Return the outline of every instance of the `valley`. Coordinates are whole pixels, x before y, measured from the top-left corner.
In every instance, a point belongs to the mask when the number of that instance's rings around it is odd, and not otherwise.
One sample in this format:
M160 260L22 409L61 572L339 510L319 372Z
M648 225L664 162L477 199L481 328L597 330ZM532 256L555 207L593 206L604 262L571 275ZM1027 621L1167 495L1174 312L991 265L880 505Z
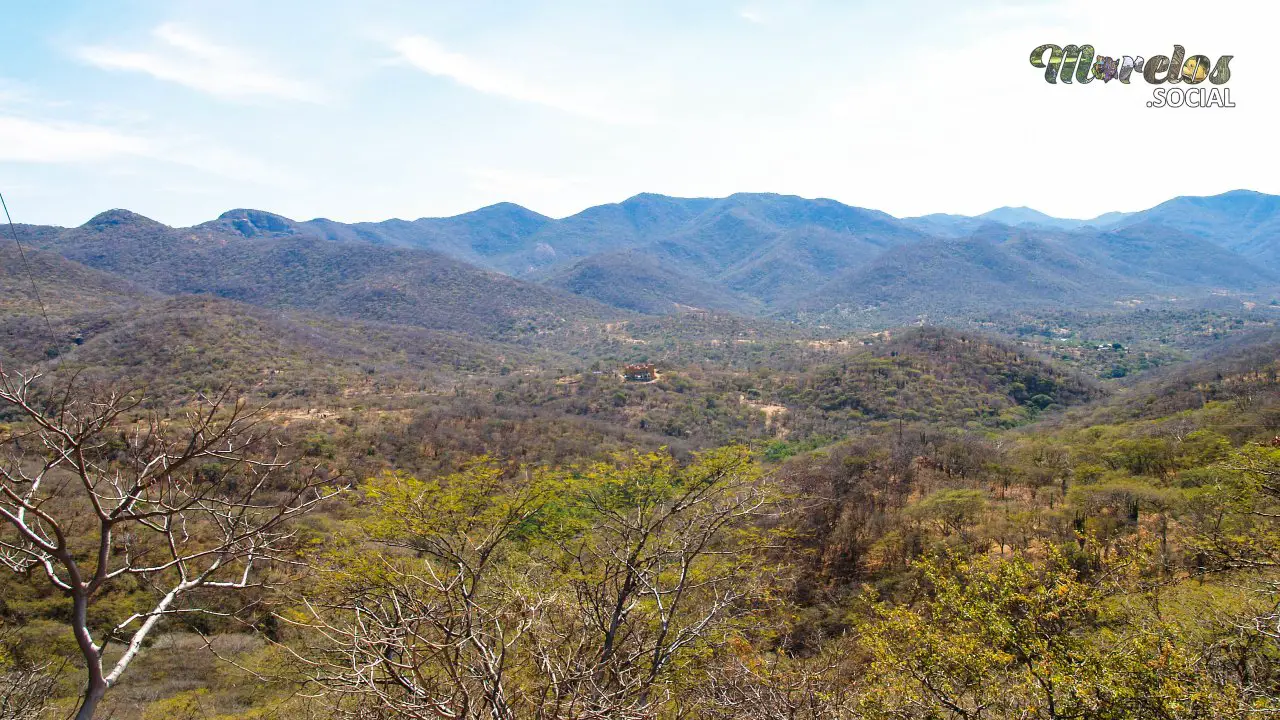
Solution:
M124 210L105 211L80 227L18 226L31 274L10 242L0 247L0 434L8 486L64 532L66 551L0 532L9 572L0 579L0 669L44 687L48 713L70 714L80 701L85 663L67 626L74 605L40 568L43 561L130 569L93 588L87 629L116 663L180 566L220 552L244 575L215 574L159 619L99 711L120 719L361 716L487 718L498 686L519 717L862 718L1022 717L1017 709L1055 702L1065 717L1242 717L1278 706L1280 667L1267 624L1274 597L1276 436L1280 436L1280 278L1277 198L1241 191L1076 222L1009 207L985 215L899 218L830 201L755 193L697 200L646 194L556 220L508 203L449 218L347 224L238 209L196 226L176 229ZM92 503L116 498L133 472L164 491L146 501L157 517L184 517L192 532L142 522L100 544ZM252 439L192 456L190 469L152 477L143 451L165 441L170 464L225 418L257 407ZM183 515L226 502L248 517L275 507L307 510L260 551L217 538L236 514ZM317 492L314 504L289 505L298 487ZM185 446L178 428L210 422ZM203 486L180 512L164 504ZM653 376L626 378L624 368L653 365ZM510 669L496 672L491 653L501 645ZM105 488L86 502L75 479ZM43 465L46 485L21 479Z
M711 2L68 1L6 5L0 101L0 720L1258 720L1280 716L1280 209L1277 74L1267 72L1280 5L1243 0L1163 2L1157 12L1089 0L884 3L758 0Z

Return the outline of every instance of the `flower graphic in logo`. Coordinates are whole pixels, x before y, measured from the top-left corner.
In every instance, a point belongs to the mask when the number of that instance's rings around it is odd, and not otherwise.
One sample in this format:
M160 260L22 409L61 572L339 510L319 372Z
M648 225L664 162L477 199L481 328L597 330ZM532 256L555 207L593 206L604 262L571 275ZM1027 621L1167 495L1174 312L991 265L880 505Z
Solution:
M1093 70L1094 77L1107 82L1116 77L1118 72L1118 63L1116 59L1105 56L1099 56L1096 60Z

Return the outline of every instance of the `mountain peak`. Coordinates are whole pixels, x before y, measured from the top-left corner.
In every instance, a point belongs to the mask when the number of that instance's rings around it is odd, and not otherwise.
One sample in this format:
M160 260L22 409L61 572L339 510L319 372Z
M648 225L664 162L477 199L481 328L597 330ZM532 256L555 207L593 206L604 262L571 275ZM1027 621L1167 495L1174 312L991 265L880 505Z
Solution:
M479 209L484 210L530 213L539 214L516 203L505 201L501 201L481 208Z
M286 217L265 211L240 208L226 211L210 222L204 224L200 227L215 227L237 233L245 237L280 236L297 234L296 222Z
M1060 219L1026 206L1003 206L976 216L1001 221L1005 218L1016 218L1024 222L1033 219L1041 219L1056 220Z
M469 212L454 216L454 218L473 217L481 216L514 218L523 220L544 221L550 221L548 217L518 204L504 201L489 205Z
M156 227L165 227L161 223L126 209L111 209L96 215L81 226L87 229L102 229L127 225L140 225Z
M622 201L623 203L635 201L675 201L691 199L650 192L640 192Z
M225 211L217 217L218 220L227 220L253 218L266 218L279 220L287 222L293 222L290 219L278 214L266 211L248 208L236 208Z
M1025 206L1015 207L1005 206L982 214L975 217L1012 226L1035 225L1058 229L1072 229L1083 225L1084 221L1073 219L1058 218Z

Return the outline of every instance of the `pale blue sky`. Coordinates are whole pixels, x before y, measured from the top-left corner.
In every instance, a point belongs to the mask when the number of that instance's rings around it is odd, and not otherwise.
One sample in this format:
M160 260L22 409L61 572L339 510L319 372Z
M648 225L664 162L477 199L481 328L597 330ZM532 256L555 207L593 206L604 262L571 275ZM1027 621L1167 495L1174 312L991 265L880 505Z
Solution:
M940 212L978 213L1000 205L1028 205L1066 217L1138 209L1179 194L1210 194L1243 186L1280 194L1276 126L1280 121L1272 32L1280 18L1270 2L1143 3L988 0L981 2L782 2L776 1L491 3L310 0L306 2L0 2L5 36L0 45L0 185L18 221L76 225L105 208L126 207L171 224L194 224L234 207L256 207L302 219L323 216L345 221L449 215L507 199L556 217L645 191L688 196L768 191L827 197L900 215ZM1033 46L1091 42L1106 54L1169 54L1175 41L1202 55L1232 54L1234 110L1160 110L1145 109L1149 85L1048 86L1026 60Z

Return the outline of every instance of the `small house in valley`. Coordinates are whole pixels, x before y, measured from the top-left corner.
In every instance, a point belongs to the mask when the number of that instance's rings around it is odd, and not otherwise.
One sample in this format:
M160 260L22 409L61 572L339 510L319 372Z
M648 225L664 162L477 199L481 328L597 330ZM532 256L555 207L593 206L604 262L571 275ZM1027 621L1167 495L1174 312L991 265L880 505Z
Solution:
M657 373L655 365L647 363L645 364L632 364L624 366L623 371L624 380L631 382L651 382L657 379Z

